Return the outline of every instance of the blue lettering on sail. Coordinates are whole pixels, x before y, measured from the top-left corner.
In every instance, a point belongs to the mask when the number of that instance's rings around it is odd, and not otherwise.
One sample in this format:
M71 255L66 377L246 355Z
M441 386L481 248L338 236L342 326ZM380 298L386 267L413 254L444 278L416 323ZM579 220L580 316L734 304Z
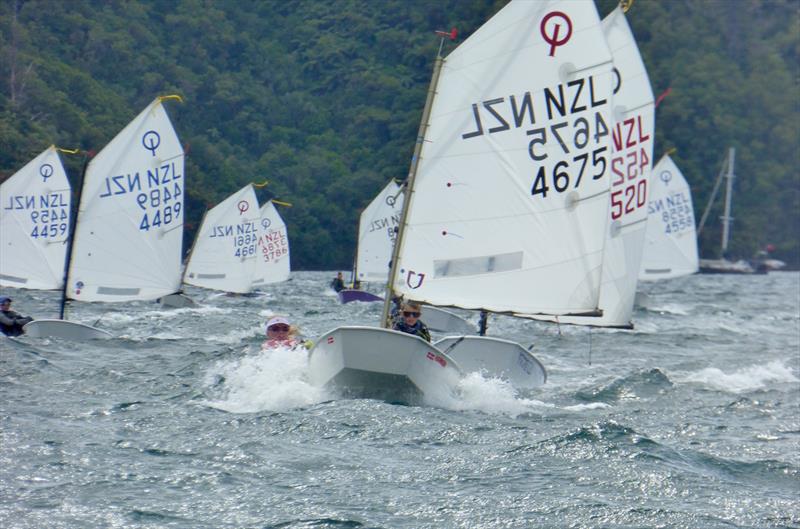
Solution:
M3 210L25 210L68 207L62 191L56 193L47 193L39 195L11 195L7 204L3 206Z
M237 235L244 234L255 233L255 223L250 222L238 225L237 226Z
M174 226L179 226L182 221L183 191L182 175L176 166L176 162L171 162L142 172L139 187L135 196L136 205L144 211L139 227L141 231L148 231L152 228L170 229Z
M233 244L232 253L237 257L242 258L255 255L258 238L256 223L253 221L246 221L235 225L222 225L212 226L211 231L208 236L210 238L221 238L230 237Z
M648 214L652 214L656 213L660 211L664 208L663 203L661 199L656 199L658 200L653 200L649 201L648 206Z
M159 134L155 130L151 130L142 135L142 144L147 150L151 151L153 156L157 155L156 154L156 149L160 146L161 138Z
M176 166L176 162L172 161L156 167L132 171L128 173L107 176L101 184L98 198L126 201L130 200L128 207L137 207L143 211L138 229L146 232L153 228L165 228L182 222L183 192L182 175ZM145 144L146 148L155 150L158 146L155 137L151 137L151 143ZM120 202L121 207L125 207L126 202Z
M211 238L216 238L229 236L233 236L233 226L227 225L229 226L213 226L211 234L208 236Z
M104 198L136 192L142 192L144 183L146 190L151 190L165 185L182 178L182 175L178 174L175 167L175 163L171 162L154 168L121 175L114 175L105 178L104 186L101 185L102 193L98 196ZM146 174L145 178L141 178L140 174Z
M9 211L9 215L17 215L17 219L30 230L29 235L32 239L45 238L54 242L61 241L65 238L68 230L69 206L66 190L52 193L45 193L34 195L13 195L8 197L8 202L3 204L3 210ZM20 215L14 212L25 212Z
M675 192L666 197L662 200L658 201L658 208L653 211L653 202L651 201L648 209L654 213L661 211L661 219L663 223L665 233L673 235L690 229L694 229L694 214L688 198L683 192Z

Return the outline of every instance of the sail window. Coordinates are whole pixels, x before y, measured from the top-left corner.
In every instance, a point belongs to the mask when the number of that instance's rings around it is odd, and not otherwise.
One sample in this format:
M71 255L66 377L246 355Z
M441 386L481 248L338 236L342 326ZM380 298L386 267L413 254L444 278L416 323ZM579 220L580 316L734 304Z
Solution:
M434 260L434 278L451 277L456 277L503 272L522 269L522 252L514 252L505 254L464 258L448 260Z
M141 289L137 288L126 288L106 287L100 286L97 290L97 295L122 296L135 296L140 293Z
M23 284L27 283L28 282L28 278L22 278L5 274L0 274L0 279L7 281L12 282Z

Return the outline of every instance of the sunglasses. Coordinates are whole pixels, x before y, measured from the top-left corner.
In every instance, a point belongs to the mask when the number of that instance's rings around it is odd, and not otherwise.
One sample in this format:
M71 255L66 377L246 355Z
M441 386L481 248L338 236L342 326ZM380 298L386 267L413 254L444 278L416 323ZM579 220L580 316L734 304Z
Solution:
M417 318L420 316L420 312L412 311L403 311L403 316L406 317L413 317Z
M288 332L289 330L289 326L283 325L274 325L268 328L269 331L282 332Z

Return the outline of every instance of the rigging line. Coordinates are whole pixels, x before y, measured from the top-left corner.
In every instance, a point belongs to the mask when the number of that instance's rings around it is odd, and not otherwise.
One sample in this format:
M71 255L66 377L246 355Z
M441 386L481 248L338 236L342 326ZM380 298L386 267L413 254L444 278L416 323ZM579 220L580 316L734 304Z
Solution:
M449 354L449 352L465 339L466 335L462 335L453 343L446 349L442 351L445 355Z
M697 236L699 237L702 232L705 223L711 208L714 202L724 176L727 171L728 161L727 154L723 161L718 177L716 181L709 200L704 211L697 229Z

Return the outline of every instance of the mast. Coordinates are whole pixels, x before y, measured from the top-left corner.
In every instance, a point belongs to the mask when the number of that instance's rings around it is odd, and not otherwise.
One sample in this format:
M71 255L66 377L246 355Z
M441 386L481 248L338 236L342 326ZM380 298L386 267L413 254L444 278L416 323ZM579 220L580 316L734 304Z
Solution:
M72 216L72 220L68 237L67 251L64 266L62 293L59 314L59 319L64 320L65 309L67 298L67 284L74 244L74 236L76 231L80 208L81 199L85 181L85 176L91 156L91 152L86 151L80 178L80 184L78 188L78 193L75 201L77 206L73 208Z
M183 270L181 276L181 283L179 287L179 293L182 289L182 286L184 283L186 272L201 232L206 219L206 217L209 211L209 207L206 207L197 230L195 233L192 244L185 260Z
M734 177L734 168L735 148L731 147L729 150L728 165L725 200L724 209L724 213L721 218L723 225L721 251L721 257L725 258L728 246L730 235L730 229L733 219L730 215L731 211L732 189Z
M442 38L434 64L432 77L429 87L413 154L410 170L405 182L405 195L400 223L392 253L390 272L387 282L381 321L381 327L386 328L392 327L389 318L394 296L394 284L398 270L398 259L403 242L407 216L412 199L415 180L431 110L443 62L443 58L441 54L444 38Z

